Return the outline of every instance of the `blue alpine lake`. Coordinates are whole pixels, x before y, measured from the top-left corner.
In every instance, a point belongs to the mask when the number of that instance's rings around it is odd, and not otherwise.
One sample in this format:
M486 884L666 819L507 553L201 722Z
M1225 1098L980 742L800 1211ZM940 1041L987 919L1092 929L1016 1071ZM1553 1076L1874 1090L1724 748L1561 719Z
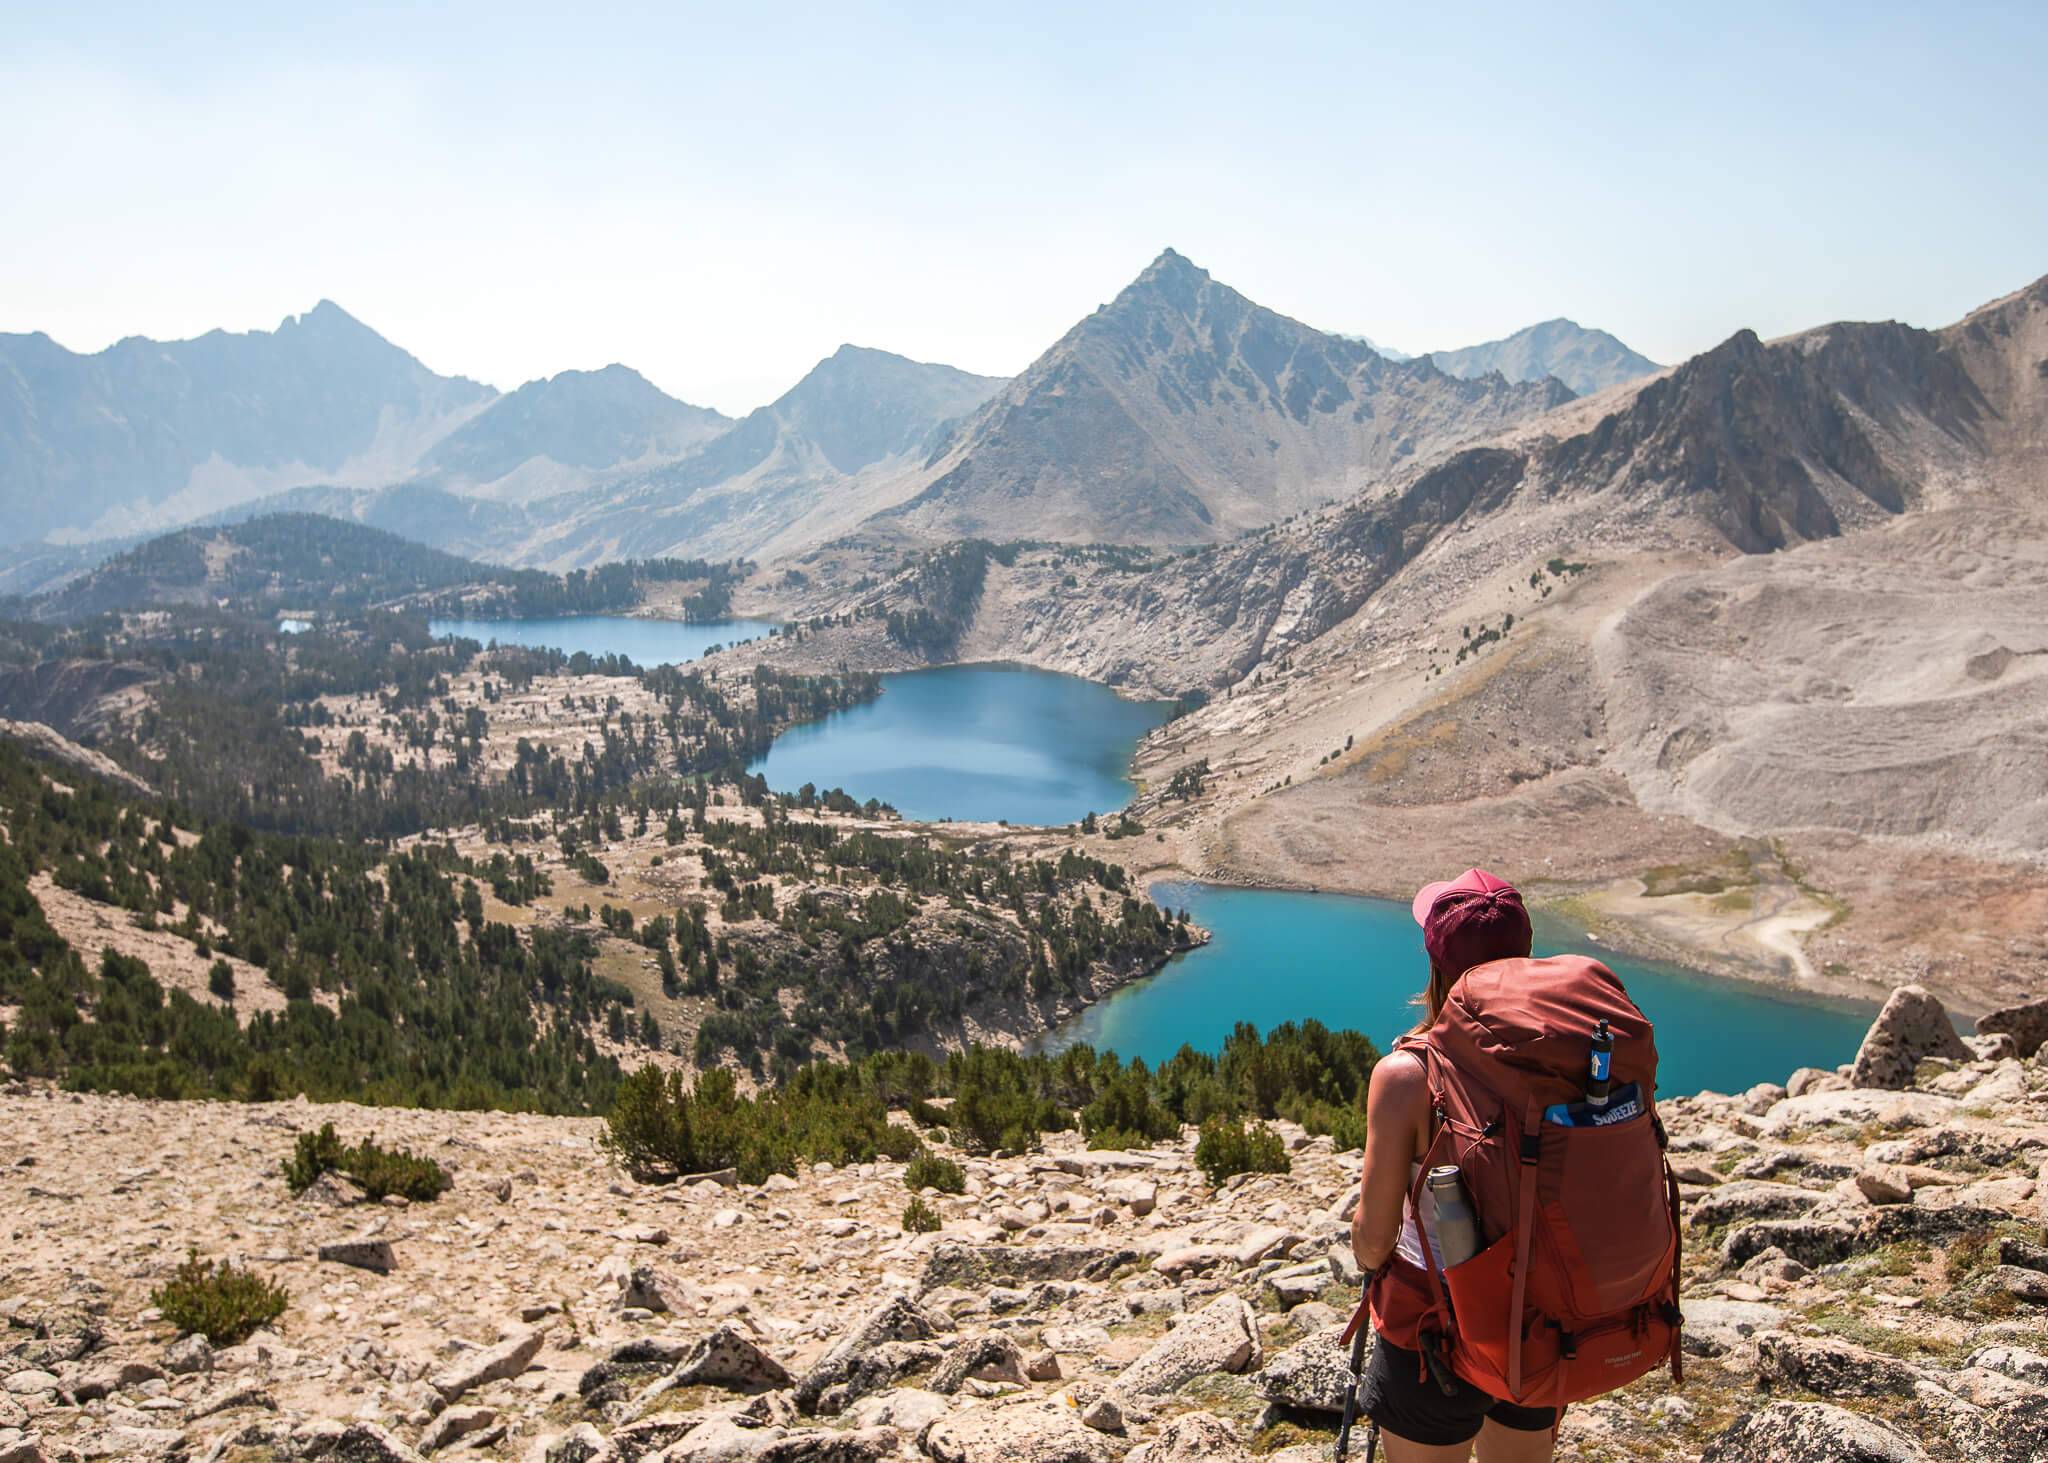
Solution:
M617 653L644 667L695 660L714 646L728 646L767 635L769 623L747 620L688 622L607 615L515 619L431 619L429 629L435 635L468 638L484 643L558 649L571 656L580 651L596 657Z
M1404 903L1357 897L1177 883L1155 885L1152 897L1167 908L1184 909L1213 935L1211 941L1090 1008L1046 1039L1049 1048L1081 1042L1155 1063L1169 1058L1184 1044L1215 1052L1237 1022L1250 1022L1263 1032L1284 1021L1309 1018L1366 1033L1384 1050L1419 1017L1412 1003L1428 973L1419 933ZM1594 954L1615 971L1658 1032L1660 1093L1738 1092L1760 1081L1783 1082L1798 1066L1831 1066L1851 1059L1876 1010L1869 1005L1818 1000L1622 957L1548 921L1537 921L1537 953L1571 950Z
M871 702L785 732L750 770L765 776L772 789L791 793L807 783L889 803L907 818L923 821L948 819L1057 826L1125 807L1134 792L1127 771L1137 740L1168 717L1170 703L1128 701L1101 685L1068 675L1011 665L978 665L885 674L882 695Z
M878 699L782 734L754 768L779 792L809 784L891 803L907 818L1061 825L1124 808L1134 791L1127 772L1136 742L1169 715L1167 703L1132 702L1080 678L1015 666L983 665L887 674ZM1403 903L1358 897L1176 883L1155 885L1152 897L1210 929L1212 941L1095 1005L1044 1040L1049 1047L1082 1042L1157 1063L1187 1044L1213 1052L1239 1021L1261 1029L1306 1017L1366 1032L1384 1049L1416 1020L1412 999L1427 973L1419 936ZM1851 1059L1875 1010L1867 1005L1822 1000L1622 957L1585 942L1580 931L1538 921L1538 952L1578 949L1597 953L1618 973L1658 1030L1662 1092L1739 1091L1760 1081L1782 1081L1799 1065L1829 1066ZM613 615L520 620L440 620L433 630L483 641L626 655L641 666L692 660L710 647L765 635L766 623L746 621L688 624Z

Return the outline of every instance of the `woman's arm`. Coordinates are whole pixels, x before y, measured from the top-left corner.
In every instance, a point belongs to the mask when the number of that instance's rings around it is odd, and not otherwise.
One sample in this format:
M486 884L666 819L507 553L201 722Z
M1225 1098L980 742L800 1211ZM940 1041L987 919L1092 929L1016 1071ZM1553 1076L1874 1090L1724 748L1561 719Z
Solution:
M1367 1113L1368 1128L1360 1197L1352 1227L1353 1252L1361 1268L1369 1274L1383 1265L1395 1249L1403 1221L1403 1210L1428 1112L1428 1085L1421 1062L1405 1053L1395 1053L1376 1064L1370 1076Z

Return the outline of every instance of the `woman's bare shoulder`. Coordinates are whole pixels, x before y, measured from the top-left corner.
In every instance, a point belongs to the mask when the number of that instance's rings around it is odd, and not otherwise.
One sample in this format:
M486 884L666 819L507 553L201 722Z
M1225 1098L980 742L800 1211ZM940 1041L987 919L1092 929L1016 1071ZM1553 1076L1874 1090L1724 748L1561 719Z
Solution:
M1418 1113L1426 1108L1428 1100L1427 1076L1421 1061L1408 1052L1395 1051L1374 1065L1369 1081L1368 1102L1369 1115L1397 1117L1405 1113Z

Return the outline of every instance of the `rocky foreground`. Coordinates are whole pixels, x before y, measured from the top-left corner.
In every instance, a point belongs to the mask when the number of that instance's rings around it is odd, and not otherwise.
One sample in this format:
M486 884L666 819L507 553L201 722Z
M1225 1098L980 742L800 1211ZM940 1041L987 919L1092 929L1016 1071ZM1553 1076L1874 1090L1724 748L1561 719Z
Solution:
M965 1159L967 1192L926 1195L944 1229L906 1235L902 1165L882 1163L739 1186L726 1174L659 1188L636 1183L602 1156L597 1121L332 1106L183 1104L72 1095L16 1084L0 1097L0 1463L111 1457L409 1463L431 1453L566 1463L1099 1463L1326 1456L1347 1378L1335 1336L1359 1283L1346 1232L1360 1155L1286 1127L1293 1172L1206 1184L1184 1143L1135 1153L1090 1153L1069 1133L1026 1155ZM2048 1174L2048 1004L1992 1021L2004 1031L1962 1042L1929 997L1898 991L1851 1068L1664 1104L1687 1201L1686 1385L1660 1375L1567 1414L1561 1458L1816 1463L2048 1460L2048 1260L2040 1209ZM175 1333L151 1308L150 1293L191 1250L244 1262L289 1288L291 1304L273 1326L230 1348ZM373 1204L331 1175L294 1200L279 1175L296 1134L324 1122L437 1158L456 1182L437 1202Z

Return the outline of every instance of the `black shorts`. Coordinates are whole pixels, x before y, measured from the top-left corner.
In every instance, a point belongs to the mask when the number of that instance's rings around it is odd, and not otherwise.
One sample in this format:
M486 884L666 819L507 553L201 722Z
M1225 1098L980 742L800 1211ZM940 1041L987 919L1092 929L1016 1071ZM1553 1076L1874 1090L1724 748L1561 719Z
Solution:
M1430 1447L1471 1442L1489 1418L1504 1427L1524 1431L1550 1431L1556 1426L1558 1414L1554 1408L1527 1408L1494 1398L1460 1378L1452 1377L1453 1395L1448 1395L1423 1372L1420 1353L1375 1340L1360 1391L1361 1410L1386 1432L1407 1441Z

